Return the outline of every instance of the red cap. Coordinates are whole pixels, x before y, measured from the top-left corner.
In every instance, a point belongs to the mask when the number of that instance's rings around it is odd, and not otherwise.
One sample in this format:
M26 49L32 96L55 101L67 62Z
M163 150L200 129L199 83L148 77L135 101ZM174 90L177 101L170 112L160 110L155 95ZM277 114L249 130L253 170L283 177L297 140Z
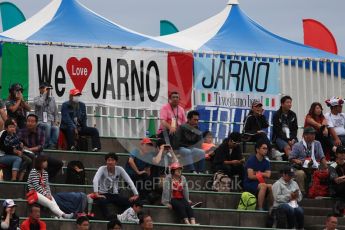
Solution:
M177 169L182 168L182 166L179 162L175 162L170 165L170 169L173 170Z
M69 94L73 96L80 95L81 95L81 93L78 89L74 88L75 89L71 89L69 93Z
M149 144L153 145L153 144L150 138L145 137L145 138L142 139L140 143L143 144Z

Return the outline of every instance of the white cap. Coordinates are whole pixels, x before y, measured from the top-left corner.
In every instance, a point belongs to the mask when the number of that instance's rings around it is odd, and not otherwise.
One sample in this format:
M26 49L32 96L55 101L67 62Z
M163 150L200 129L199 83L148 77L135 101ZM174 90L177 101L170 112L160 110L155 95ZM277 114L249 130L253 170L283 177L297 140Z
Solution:
M239 1L237 0L229 0L227 4L228 5L238 5L239 3Z

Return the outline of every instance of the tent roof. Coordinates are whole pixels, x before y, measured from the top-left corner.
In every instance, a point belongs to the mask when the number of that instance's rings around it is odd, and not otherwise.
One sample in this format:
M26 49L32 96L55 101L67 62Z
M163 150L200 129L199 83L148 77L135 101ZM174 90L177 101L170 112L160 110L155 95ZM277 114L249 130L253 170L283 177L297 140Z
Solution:
M342 57L320 50L306 46L302 44L291 41L276 35L267 30L246 15L240 8L237 0L230 0L224 10L218 14L192 27L180 32L166 36L158 37L159 40L181 48L200 51L233 52L247 54L272 55L286 56L340 59L345 60Z
M86 44L96 44L120 46L130 46L165 49L178 49L167 44L154 40L147 36L137 33L110 21L97 14L84 6L76 0L54 0L35 15L19 25L1 34L2 35L16 40L33 41L41 41Z

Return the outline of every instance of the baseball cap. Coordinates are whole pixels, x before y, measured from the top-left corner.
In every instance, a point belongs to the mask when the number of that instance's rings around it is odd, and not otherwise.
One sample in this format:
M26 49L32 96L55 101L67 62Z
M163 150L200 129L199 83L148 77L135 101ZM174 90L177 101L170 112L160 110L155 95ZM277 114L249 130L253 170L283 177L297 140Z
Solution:
M312 127L307 127L305 128L304 129L303 134L315 134L316 132L316 130Z
M294 168L293 168L290 166L286 166L280 171L282 174L286 174L290 176L294 176L295 174L295 172Z
M252 103L252 107L263 106L263 105L260 101L256 101L256 100Z
M74 96L81 95L81 91L80 93L79 89L73 88L75 89L71 89L69 93L70 95Z
M140 143L143 144L149 144L153 145L153 144L150 138L145 137L145 138L142 139Z
M6 199L3 203L3 207L5 208L17 206L12 199Z
M52 89L53 88L50 84L46 82L42 82L39 87L40 88L47 88Z
M338 97L333 97L331 98L326 100L325 102L328 107L332 107L334 106L341 105L345 102L344 101L342 98Z

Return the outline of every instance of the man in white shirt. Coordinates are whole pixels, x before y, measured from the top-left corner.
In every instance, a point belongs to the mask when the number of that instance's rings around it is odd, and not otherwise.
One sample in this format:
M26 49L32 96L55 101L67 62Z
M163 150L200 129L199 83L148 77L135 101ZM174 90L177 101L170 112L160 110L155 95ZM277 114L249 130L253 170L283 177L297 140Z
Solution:
M329 106L331 110L331 111L325 114L325 117L327 120L330 134L332 138L333 144L335 146L345 145L345 115L342 111L342 105L344 104L344 100L340 98L336 97L333 97L325 101L328 107Z

